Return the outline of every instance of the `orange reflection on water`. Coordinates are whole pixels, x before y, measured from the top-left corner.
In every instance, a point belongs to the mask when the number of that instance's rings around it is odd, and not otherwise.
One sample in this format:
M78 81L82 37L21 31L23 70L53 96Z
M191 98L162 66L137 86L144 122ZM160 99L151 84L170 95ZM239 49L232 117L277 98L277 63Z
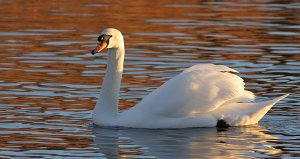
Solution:
M95 47L98 34L106 27L115 27L122 31L125 36L126 48L126 59L121 91L120 108L125 110L136 104L141 98L184 69L196 63L208 63L223 64L239 69L247 84L246 88L260 95L273 97L286 93L291 93L288 104L276 107L269 112L273 120L284 120L288 117L299 116L299 91L299 60L300 40L299 35L300 9L298 1L236 1L224 2L212 1L172 1L168 0L152 1L86 1L72 0L30 1L13 0L0 2L0 131L0 151L9 151L1 155L8 157L60 156L77 157L79 153L97 157L110 156L101 151L101 142L92 139L100 133L87 125L91 120L90 111L94 106L105 71L106 53L93 56L89 52ZM211 146L201 150L203 136L199 136L199 132L204 131L204 138L209 138L209 143L214 142L216 151L226 151L225 156L235 158L252 156L279 157L283 154L298 156L300 151L294 151L293 143L281 150L283 140L273 137L270 129L249 128L249 132L243 129L235 129L222 133L209 130L188 130L182 139L187 146L181 148L183 155L199 155L205 151L211 155L223 155L210 151ZM142 132L137 140L119 139L119 130L113 130L116 149L114 156L125 157L129 155L152 158L150 154L160 152L159 145L155 145L149 150L140 149L148 136ZM159 154L166 157L172 153L177 154L171 150ZM120 130L129 136L137 131ZM127 145L140 145L139 149L134 147L128 149ZM228 137L232 143L222 143ZM289 135L281 137L289 141ZM181 140L176 135L176 130L174 140ZM170 132L164 132L162 139ZM166 144L172 147L173 141ZM233 132L241 135L229 134ZM110 135L104 132L104 136Z

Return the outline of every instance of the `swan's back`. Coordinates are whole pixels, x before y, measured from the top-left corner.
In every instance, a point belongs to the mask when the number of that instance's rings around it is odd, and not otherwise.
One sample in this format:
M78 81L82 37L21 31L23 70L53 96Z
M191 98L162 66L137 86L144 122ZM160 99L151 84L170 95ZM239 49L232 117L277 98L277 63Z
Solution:
M236 75L229 72L238 72L225 66L220 65L206 64L200 64L189 68L165 83L162 86L155 90L143 99L140 103L135 106L135 109L142 109L147 112L172 117L176 117L206 113L212 111L216 109L228 100L232 100L243 95L244 91L244 83L242 79Z
M191 67L169 80L160 87L151 93L135 106L121 115L121 119L124 121L129 120L137 124L140 123L145 123L151 120L161 123L170 119L191 120L198 116L197 123L198 121L209 123L207 126L216 124L217 120L212 112L213 112L225 105L234 102L248 102L254 99L253 93L244 90L244 82L239 76L235 75L237 71L228 67L222 65L204 64L200 64ZM187 128L192 121L182 123L182 124L186 124ZM177 123L179 126L180 122L176 120ZM135 121L137 117L140 121ZM199 125L203 125L203 123L198 123ZM171 124L169 121L167 123Z

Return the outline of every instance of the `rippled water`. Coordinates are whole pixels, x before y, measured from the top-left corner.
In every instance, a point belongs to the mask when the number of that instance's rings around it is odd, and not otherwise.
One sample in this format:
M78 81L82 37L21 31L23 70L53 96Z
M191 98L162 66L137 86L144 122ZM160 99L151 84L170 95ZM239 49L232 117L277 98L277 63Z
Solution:
M42 1L0 0L0 148L0 158L126 158L293 158L300 158L300 98L299 94L300 90L300 1L280 1L270 0L217 2L183 1L171 1L165 0L153 1L100 1L58 0ZM91 125L91 111L95 104L105 70L106 54L90 55L90 51L95 47L98 34L106 27L115 27L122 31L125 36L126 45L125 70L122 82L120 108L125 110L138 102L141 98L184 69L198 63L211 63L227 65L240 71L247 84L246 88L259 96L258 101L290 93L291 95L276 105L262 120L259 125L223 130L199 128L195 129L171 130L119 129L100 128Z

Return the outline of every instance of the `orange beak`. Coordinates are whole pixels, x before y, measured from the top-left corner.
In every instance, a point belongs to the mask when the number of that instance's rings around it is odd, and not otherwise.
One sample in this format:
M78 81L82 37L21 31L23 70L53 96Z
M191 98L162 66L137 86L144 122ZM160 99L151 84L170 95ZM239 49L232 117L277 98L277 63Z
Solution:
M106 44L108 43L103 41L99 43L99 44L91 53L91 54L95 55L94 54L99 52L106 48L108 44Z

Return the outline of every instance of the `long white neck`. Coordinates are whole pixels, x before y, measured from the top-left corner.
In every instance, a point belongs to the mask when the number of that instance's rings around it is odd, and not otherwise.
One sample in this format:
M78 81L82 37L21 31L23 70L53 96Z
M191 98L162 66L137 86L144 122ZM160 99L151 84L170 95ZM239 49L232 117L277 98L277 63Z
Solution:
M113 121L116 117L118 114L118 101L121 81L123 70L124 55L125 53L124 45L120 45L120 46L121 47L117 48L108 49L108 55L107 68L102 87L102 89L94 110L93 111L93 120L97 125L97 121L99 124L106 125L110 125L109 123L113 122Z

